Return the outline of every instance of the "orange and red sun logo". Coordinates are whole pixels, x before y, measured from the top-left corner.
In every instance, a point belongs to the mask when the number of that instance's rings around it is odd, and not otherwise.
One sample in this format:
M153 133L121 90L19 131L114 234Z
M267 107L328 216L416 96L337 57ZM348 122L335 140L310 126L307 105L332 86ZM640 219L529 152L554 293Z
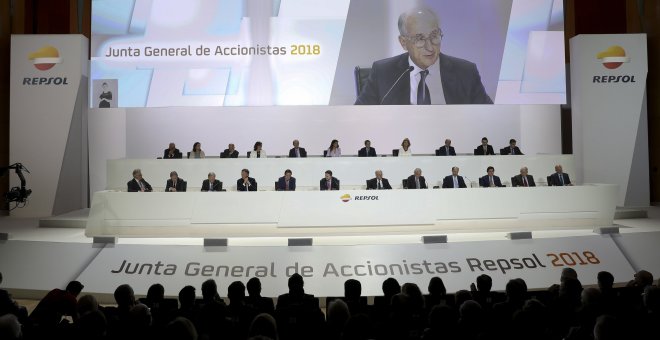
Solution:
M34 65L37 69L42 71L49 70L57 64L61 63L62 59L60 57L59 52L54 46L46 45L34 52L33 52L28 55L28 59L32 61Z
M347 202L351 200L351 196L349 194L345 194L340 197L340 198L343 202Z
M602 63L605 68L610 69L616 69L620 67L624 63L629 63L631 59L626 56L626 52L621 46L613 45L605 50L598 53L596 57L597 57L598 61Z

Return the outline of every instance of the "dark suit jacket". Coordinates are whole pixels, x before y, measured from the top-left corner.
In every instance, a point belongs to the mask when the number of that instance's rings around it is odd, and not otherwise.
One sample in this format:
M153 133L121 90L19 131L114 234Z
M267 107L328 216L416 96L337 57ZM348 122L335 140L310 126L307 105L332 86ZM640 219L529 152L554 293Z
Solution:
M169 155L169 148L164 150L163 159L180 159L182 158L182 154L179 149L175 149L174 154L171 158Z
M220 155L221 158L238 158L239 152L236 150L235 150L230 154L228 149L225 149Z
M453 177L451 174L450 176L446 176L443 180L442 188L454 188ZM462 176L457 176L457 180L459 185L459 188L467 188L466 184Z
M284 177L280 177L277 183L276 188L277 191L285 191L286 183L285 177L283 176ZM296 187L296 179L292 176L289 181L289 191L295 191Z
M175 188L177 192L185 192L187 189L187 184L182 178L178 178ZM166 187L165 192L169 192L169 188L173 187L173 183L171 179L167 179Z
M480 144L479 146L475 148L474 155L484 155L482 145ZM493 147L491 145L487 145L487 151L486 155L495 155Z
M367 181L367 190L371 190L372 189L376 190L377 188L377 180L378 179L374 178ZM392 189L391 185L390 185L388 180L386 178L382 178L382 189Z
M305 149L300 147L299 148L300 157L303 158L307 157L307 153ZM291 148L289 152L289 157L293 158L296 157L295 148Z
M501 155L510 155L511 153L511 147L509 146L502 149ZM521 151L519 147L515 146L517 147L512 148L515 150L515 155L524 155Z
M212 187L211 187L213 191L221 191L222 189L222 182L216 179L214 182ZM209 182L208 178L207 180L203 180L201 191L210 191Z
M368 155L367 152L366 147L362 147L358 152L358 157L377 157L377 154L375 148L371 147L369 149Z
M407 189L416 189L415 177L416 176L412 175L408 177L407 182ZM419 179L420 183L420 189L426 189L428 188L426 184L425 179L422 175Z
M403 75L397 84L392 88L397 80L409 67L409 53L403 54L374 62L364 88L354 104L361 104L372 105L376 104L399 105L410 104L410 83L408 75ZM447 104L493 104L492 100L486 93L476 66L472 62L440 53L438 61L445 100ZM391 92L383 99L391 87ZM432 92L431 99L435 98Z
M242 178L237 179L237 190L240 191L257 191L257 183L255 179L251 177L248 177L249 186L246 186Z
M449 148L449 152L448 154L445 146L442 146L437 150L436 155L439 156L456 156L455 150L454 147L450 146Z
M331 190L339 190L339 181L337 178L333 177L332 176L331 183ZM327 180L324 178L323 177L320 181L320 190L323 191L327 190Z
M127 182L127 191L130 192L139 192L140 190L140 186L136 180L134 179L133 179ZM151 185L143 179L141 181L144 187L146 192L150 192L154 190L152 189Z
M554 186L562 186L558 173L555 173L550 176L550 181L547 185ZM562 173L564 182L564 185L568 185L571 184L570 179L568 174L564 173Z
M519 186L523 186L522 175L517 175L512 178L512 186L515 187ZM528 175L526 176L527 178L528 186L533 187L535 186L535 183L532 175Z
M487 175L484 176L479 178L479 185L482 187L490 187L490 185L489 176ZM493 181L495 186L498 187L502 187L501 181L499 177L497 176L493 176Z

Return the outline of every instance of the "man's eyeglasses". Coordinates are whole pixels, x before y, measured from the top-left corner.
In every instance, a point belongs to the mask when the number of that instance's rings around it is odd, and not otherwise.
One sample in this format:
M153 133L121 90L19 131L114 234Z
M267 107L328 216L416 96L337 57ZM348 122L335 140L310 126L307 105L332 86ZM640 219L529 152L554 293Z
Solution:
M406 38L410 40L414 45L415 47L420 48L425 47L427 42L435 46L439 45L443 37L443 32L439 29L432 31L427 37L422 34L418 34L414 36L406 36Z

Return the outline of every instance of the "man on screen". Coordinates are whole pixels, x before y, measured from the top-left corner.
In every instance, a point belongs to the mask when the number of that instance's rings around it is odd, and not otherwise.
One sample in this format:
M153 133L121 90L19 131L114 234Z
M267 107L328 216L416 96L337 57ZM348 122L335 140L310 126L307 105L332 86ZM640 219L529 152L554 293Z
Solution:
M465 182L463 177L458 175L459 171L458 167L455 166L451 168L452 175L448 176L446 176L443 180L442 188L467 188L467 186Z
M289 157L292 158L305 158L307 157L307 153L305 149L300 147L299 146L299 142L296 138L296 140L293 140L293 146L294 146L289 152Z
M377 170L376 169L375 174L376 177L367 181L367 190L377 190L392 189L391 185L390 185L388 180L385 178L383 178L383 175L382 170Z
M440 53L443 35L438 17L433 11L427 8L417 8L400 15L398 22L399 42L406 53L374 62L366 84L354 104L422 105L437 104L493 104L492 100L486 93L476 66L472 62Z
M279 178L279 179L276 186L276 191L295 191L296 187L296 179L292 176L292 172L290 169L286 169L288 170L285 170L284 176Z
M249 177L249 170L247 169L242 169L241 174L241 178L237 180L237 190L240 191L257 191L257 183L255 179L251 177Z

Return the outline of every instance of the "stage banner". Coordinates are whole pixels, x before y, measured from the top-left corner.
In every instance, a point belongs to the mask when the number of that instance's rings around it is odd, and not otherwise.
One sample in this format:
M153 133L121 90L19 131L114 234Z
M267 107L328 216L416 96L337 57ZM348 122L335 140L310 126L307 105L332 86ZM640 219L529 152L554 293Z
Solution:
M583 285L597 284L597 272L605 270L611 272L618 282L628 280L634 272L631 266L609 236L594 235L567 238L489 241L436 244L328 246L292 247L221 247L213 249L200 246L156 245L118 245L104 248L89 264L78 277L88 292L111 293L120 284L129 283L137 294L145 294L151 284L162 283L168 295L176 296L186 284L199 288L206 279L216 279L221 296L226 296L227 286L234 281L247 282L252 276L262 280L263 296L275 296L287 292L287 278L296 272L304 276L306 292L319 296L343 296L343 281L354 278L361 282L363 296L382 295L381 284L387 277L395 277L401 284L411 282L416 284L426 293L429 280L436 276L442 278L449 292L465 289L481 274L489 274L493 279L493 290L503 290L509 279L523 278L530 289L544 289L559 281L561 270L570 267L576 270Z
M647 52L647 40L645 34L618 34L616 35L580 35L570 39L571 66L571 102L573 126L573 152L576 156L578 182L618 184L620 189L617 204L621 206L648 206L650 200L648 158L648 139L646 97L646 80L648 67Z
M12 210L11 215L37 217L49 216L87 207L87 113L88 39L82 35L11 35L10 106L10 163L21 162L31 173L25 173L28 188L34 190L25 208ZM12 177L12 186L19 186L18 178Z

